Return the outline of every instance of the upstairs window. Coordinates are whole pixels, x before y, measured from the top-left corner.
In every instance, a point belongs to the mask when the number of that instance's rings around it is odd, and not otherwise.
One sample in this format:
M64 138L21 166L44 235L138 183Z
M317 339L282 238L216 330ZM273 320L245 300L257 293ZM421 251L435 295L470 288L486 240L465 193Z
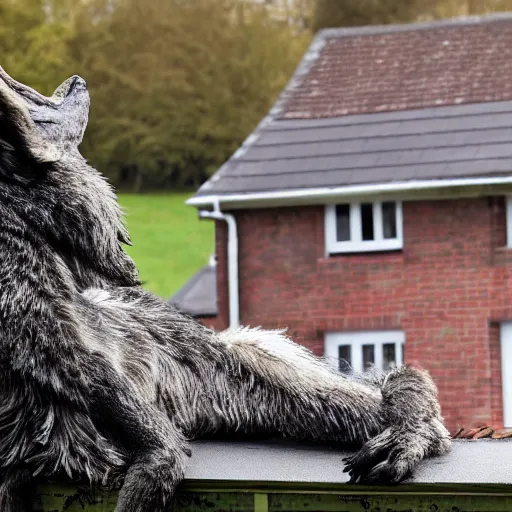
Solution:
M329 363L342 373L362 373L373 367L386 371L403 364L405 336L404 331L370 331L366 332L336 332L326 333L325 340L325 350L324 354Z
M326 250L327 254L350 252L380 251L401 249L403 244L402 207L401 202L393 201L385 201L381 202L353 202L326 206L325 217L325 228Z

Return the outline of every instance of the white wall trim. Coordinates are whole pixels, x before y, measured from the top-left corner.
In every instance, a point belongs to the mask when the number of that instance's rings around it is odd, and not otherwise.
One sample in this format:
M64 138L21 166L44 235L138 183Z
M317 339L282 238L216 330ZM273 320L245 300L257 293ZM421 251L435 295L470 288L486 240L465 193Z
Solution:
M506 227L507 239L506 244L508 248L512 248L512 196L507 196L506 199Z
M512 427L512 322L508 322L500 324L501 367L503 408L503 417L504 427L508 428Z

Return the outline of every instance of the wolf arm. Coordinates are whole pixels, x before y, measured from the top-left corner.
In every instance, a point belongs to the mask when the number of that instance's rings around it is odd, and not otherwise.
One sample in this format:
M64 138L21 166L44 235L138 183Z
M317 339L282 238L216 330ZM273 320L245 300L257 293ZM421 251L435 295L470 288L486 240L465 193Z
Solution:
M183 419L180 426L190 438L216 431L281 435L302 439L330 441L362 448L358 455L347 463L353 479L399 481L424 457L445 452L449 447L449 436L442 424L436 388L427 372L407 367L395 369L380 379L370 380L350 378L335 373L320 359L287 338L281 332L242 328L215 333L175 310L171 305L141 289L112 288L88 293L88 297L114 328L113 335L123 327L125 335L120 342L129 345L135 340L154 340L159 357L158 381L162 402Z

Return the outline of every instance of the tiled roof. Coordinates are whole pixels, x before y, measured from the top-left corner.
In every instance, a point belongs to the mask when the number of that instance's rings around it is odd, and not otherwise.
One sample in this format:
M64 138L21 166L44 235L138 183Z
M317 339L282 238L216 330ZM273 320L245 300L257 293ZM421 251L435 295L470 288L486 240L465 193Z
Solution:
M309 69L290 93L279 117L306 119L364 113L414 109L441 105L512 100L512 17L499 16L407 25L353 29L328 30L320 33L316 44L320 47L309 62Z
M512 101L431 108L427 109L347 116L330 119L304 120L279 120L260 126L237 153L211 178L200 189L197 195L220 195L331 187L364 185L426 180L443 180L497 176L512 176Z
M234 155L199 190L189 204L203 205L201 196L233 197L291 191L404 184L431 181L474 179L512 181L512 14L410 25L324 30L315 38L289 83L270 112Z

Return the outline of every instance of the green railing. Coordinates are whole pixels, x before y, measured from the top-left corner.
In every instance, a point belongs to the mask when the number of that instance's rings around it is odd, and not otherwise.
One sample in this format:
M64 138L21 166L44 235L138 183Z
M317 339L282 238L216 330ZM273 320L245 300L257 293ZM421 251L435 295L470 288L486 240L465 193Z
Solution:
M389 488L370 488L342 485L331 486L327 485L274 484L270 483L238 482L234 487L232 482L217 482L204 487L204 482L186 482L177 494L174 511L179 512L356 512L512 512L512 493L509 486L492 485L452 486L426 485L405 485ZM38 512L113 512L116 501L116 493L99 492L94 494L86 489L79 489L68 486L49 485L41 488L34 509Z

